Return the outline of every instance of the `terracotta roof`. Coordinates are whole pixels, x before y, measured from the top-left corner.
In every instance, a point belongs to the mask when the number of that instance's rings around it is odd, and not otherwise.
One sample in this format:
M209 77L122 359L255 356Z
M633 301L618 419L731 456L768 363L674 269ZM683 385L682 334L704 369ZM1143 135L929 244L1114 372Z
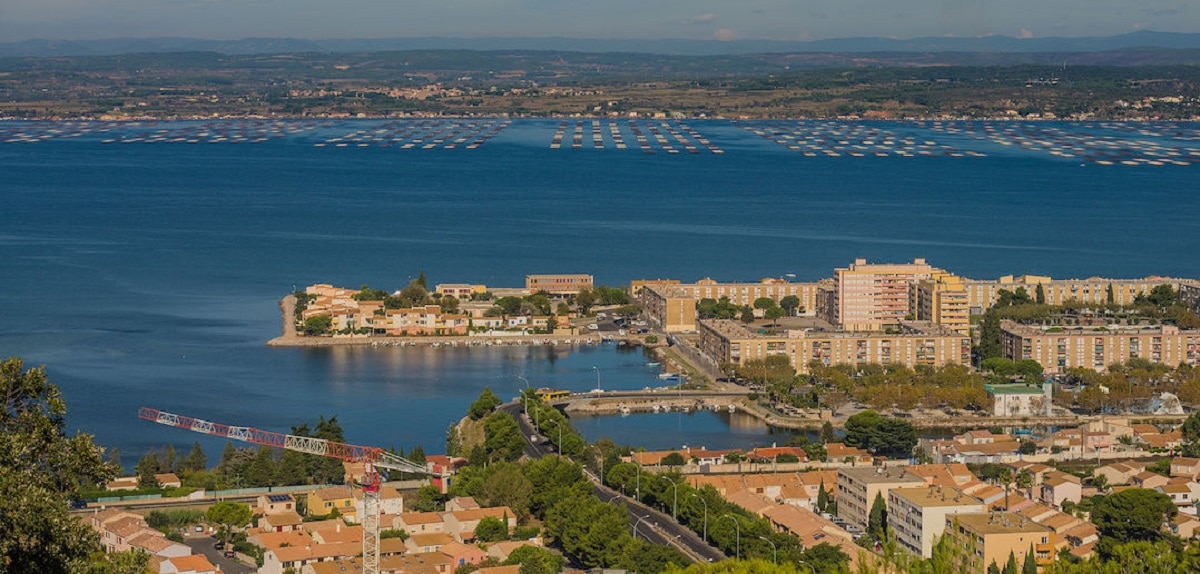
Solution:
M519 574L521 566L519 565L511 565L507 566L497 566L481 568L475 572L479 574Z
M314 543L311 537L306 531L300 530L301 531L281 532L263 532L254 536L257 540L256 544L268 550L282 547L286 544L288 546L293 547L310 545Z
M216 569L204 555L193 554L193 555L171 558L167 560L180 572L210 572Z
M444 514L449 514L453 516L460 522L471 521L476 521L486 517L491 517L502 520L506 517L510 520L515 520L515 514L508 506L501 506L499 507L491 507L449 512Z
M725 497L727 501L757 515L761 515L765 511L775 506L773 502L761 495L742 490L733 493Z
M273 514L262 517L260 521L266 520L271 526L292 526L302 524L303 520L300 515L293 511L286 511L279 513Z
M144 533L136 536L128 541L128 545L136 546L145 550L150 554L154 554L170 548L174 543L157 531L148 531Z
M420 533L416 534L412 534L410 538L416 546L420 547L433 546L440 546L454 542L453 537L445 533Z
M407 525L427 524L440 523L444 521L442 513L432 512L413 512L399 514L397 518Z

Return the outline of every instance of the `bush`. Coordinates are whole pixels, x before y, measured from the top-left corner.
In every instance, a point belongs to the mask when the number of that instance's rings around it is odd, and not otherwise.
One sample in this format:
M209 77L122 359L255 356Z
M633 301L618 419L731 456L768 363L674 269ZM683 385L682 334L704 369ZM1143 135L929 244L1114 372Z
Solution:
M644 339L645 343L650 345L658 343L659 339L656 335L647 335Z

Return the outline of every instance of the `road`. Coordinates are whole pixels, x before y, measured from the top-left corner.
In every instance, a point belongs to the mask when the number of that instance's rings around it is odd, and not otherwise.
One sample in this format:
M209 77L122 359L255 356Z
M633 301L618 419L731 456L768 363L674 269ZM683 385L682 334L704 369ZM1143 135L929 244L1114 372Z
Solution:
M189 533L184 540L184 544L190 546L195 554L203 554L214 565L218 566L223 574L251 574L258 571L256 566L248 566L242 562L224 557L222 551L218 551L214 547L216 540L213 536L206 534L198 534L193 535Z
M669 514L664 513L623 495L619 492L602 485L595 476L585 469L585 473L593 484L593 491L600 500L617 503L625 508L629 517L631 530L638 537L653 543L673 546L694 560L701 562L722 560L727 557L718 549L704 542L698 534L673 520ZM524 454L531 458L540 458L554 453L553 446L547 442L535 443L529 439L537 433L531 422L523 415L520 403L507 403L498 408L513 415L517 421L525 438Z

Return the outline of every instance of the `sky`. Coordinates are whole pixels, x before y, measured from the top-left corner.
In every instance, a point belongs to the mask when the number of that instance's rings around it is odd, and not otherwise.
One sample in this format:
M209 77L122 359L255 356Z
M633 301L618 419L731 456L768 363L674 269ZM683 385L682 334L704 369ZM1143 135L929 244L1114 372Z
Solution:
M169 36L214 39L236 39L248 37L334 38L467 37L560 37L614 39L764 39L797 41L851 37L1006 36L1023 37L1116 35L1141 30L1200 33L1200 1L1194 0L0 0L0 43L34 38L64 40Z

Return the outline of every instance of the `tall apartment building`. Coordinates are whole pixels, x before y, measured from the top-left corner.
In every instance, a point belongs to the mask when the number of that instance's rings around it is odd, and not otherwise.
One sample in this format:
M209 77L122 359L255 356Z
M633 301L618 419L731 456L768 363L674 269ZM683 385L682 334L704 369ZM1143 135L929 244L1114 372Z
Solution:
M1026 554L1032 550L1039 566L1054 561L1057 536L1050 528L1037 524L1018 514L1005 512L994 512L981 514L961 514L946 517L945 534L951 537L955 545L970 549L972 553L971 572L983 573L993 562L1002 569L1007 562L1010 554L1015 556L1018 565L1023 564Z
M917 475L905 471L904 467L851 467L838 469L837 482L838 493L837 504L838 516L850 523L858 526L864 530L868 527L870 510L877 496L881 496L886 503L891 489L923 487L926 483L924 479Z
M970 312L968 294L961 277L942 271L937 271L931 278L919 280L912 284L910 291L910 305L917 320L928 321L967 336L970 331Z
M762 334L752 331L740 322L729 320L701 320L699 350L715 364L730 363L740 365L751 359L764 359L769 356L784 354L799 373L807 373L809 362L816 361L826 365L871 363L900 364L910 367L921 365L939 367L949 364L970 364L971 341L969 337L926 322L900 322L898 333L868 332L833 332L813 330L791 330L778 334Z
M1031 359L1040 363L1048 374L1061 374L1070 368L1077 367L1103 371L1111 364L1137 358L1170 365L1185 363L1193 365L1200 364L1200 330L1182 330L1172 325L1142 326L1072 327L1047 327L1018 324L1010 321L1001 321L1001 334L1003 356L1011 360Z
M685 290L676 285L656 284L648 284L641 287L638 292L638 298L646 315L653 326L666 332L694 332L697 327L697 315L696 300Z
M993 280L965 280L964 285L967 291L971 312L977 314L981 313L996 302L1001 288L1013 292L1022 287L1033 298L1040 285L1047 304L1060 305L1069 300L1075 300L1086 303L1101 304L1112 302L1121 305L1131 305L1139 294L1147 294L1156 286L1167 284L1179 291L1183 285L1196 286L1196 281L1176 278L1152 276L1140 279L1111 279L1096 277L1081 279L1054 279L1050 277L1029 275L1014 276L1009 275Z
M936 272L945 272L931 266L923 259L917 258L912 263L900 264L870 264L864 259L857 259L848 267L835 269L832 290L833 301L822 306L826 313L825 320L845 330L862 331L878 330L897 325L912 313L910 291L911 285L918 281L932 277Z
M540 291L545 291L555 295L570 295L578 293L583 288L592 288L594 284L593 276L588 274L531 274L526 276L525 283L526 289L533 293Z
M1184 302L1193 312L1200 313L1200 281L1193 283L1181 283L1178 288L1178 293L1180 300Z
M938 486L915 488L895 488L890 490L887 496L888 524L899 545L909 551L926 558L931 557L933 544L944 532L948 516L967 513L979 513L987 511L983 501L953 488Z

